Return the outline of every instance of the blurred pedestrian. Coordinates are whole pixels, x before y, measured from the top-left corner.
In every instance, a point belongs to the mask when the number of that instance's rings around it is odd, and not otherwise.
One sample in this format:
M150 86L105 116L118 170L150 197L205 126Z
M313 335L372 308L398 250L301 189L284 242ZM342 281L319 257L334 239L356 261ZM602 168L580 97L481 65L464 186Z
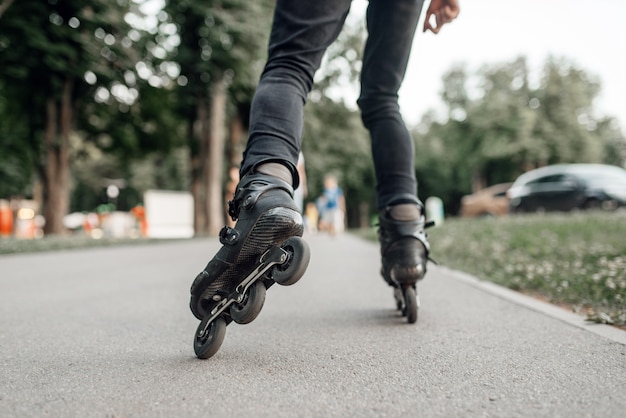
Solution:
M339 232L343 231L345 211L345 198L342 190L339 186L336 176L332 175L327 175L324 179L323 199L322 200L324 206L321 217L321 221L323 225L323 229L329 232L332 237Z
M319 215L319 211L315 202L307 202L304 215L305 229L308 233L315 233L318 231Z

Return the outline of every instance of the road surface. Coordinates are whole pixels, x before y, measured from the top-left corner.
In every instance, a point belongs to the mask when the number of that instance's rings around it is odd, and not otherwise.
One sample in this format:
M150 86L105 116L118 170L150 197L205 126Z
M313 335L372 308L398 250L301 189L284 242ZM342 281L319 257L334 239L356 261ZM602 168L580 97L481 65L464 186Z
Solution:
M346 234L333 238L326 235L307 236L312 252L310 268L300 282L290 287L272 286L260 316L249 325L229 325L224 343L216 356L204 361L195 358L192 343L197 322L188 309L189 285L218 247L217 238L133 246L0 256L0 417L389 417L412 416L437 417L626 417L626 347L623 332L605 326L576 324L555 314L522 301L492 286L433 265L419 288L422 304L417 325L408 325L395 310L391 291L379 277L378 245Z

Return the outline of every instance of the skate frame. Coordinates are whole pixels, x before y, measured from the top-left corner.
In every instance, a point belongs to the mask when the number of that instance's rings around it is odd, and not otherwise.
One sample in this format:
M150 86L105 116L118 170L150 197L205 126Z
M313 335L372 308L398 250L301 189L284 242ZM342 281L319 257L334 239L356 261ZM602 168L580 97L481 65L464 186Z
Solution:
M288 253L282 248L274 245L261 255L258 266L236 287L235 291L222 300L211 310L209 319L197 336L202 338L206 333L210 327L211 323L231 305L234 303L239 303L243 302L246 293L252 284L260 278L271 268L276 265L285 263L288 259Z

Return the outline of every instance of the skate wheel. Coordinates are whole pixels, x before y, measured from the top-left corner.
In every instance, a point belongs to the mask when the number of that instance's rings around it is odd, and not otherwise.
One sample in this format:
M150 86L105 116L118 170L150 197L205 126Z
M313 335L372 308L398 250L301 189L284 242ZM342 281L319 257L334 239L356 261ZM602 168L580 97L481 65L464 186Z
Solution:
M239 324L246 324L252 322L258 315L263 307L266 295L266 287L262 281L256 281L248 290L242 303L236 303L231 306L230 313L233 320L234 321Z
M307 243L301 237L290 237L280 247L287 252L288 258L283 264L277 265L273 268L272 278L275 282L281 285L286 286L295 284L304 274L308 266L310 259L310 249Z
M405 304L405 314L407 318L408 323L412 324L416 322L418 317L418 305L416 291L413 287L408 287L404 290Z
M207 315L200 323L197 329L194 341L194 350L197 357L201 359L207 359L214 355L220 348L224 339L226 331L226 323L223 317L219 317L212 322L204 335L200 335L206 324L209 318Z

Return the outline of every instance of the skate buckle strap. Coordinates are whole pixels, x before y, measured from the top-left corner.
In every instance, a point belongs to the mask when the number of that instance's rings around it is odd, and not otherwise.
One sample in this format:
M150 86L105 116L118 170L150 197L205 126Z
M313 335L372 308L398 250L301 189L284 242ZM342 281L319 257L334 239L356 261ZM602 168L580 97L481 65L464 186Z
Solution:
M431 223L426 221L423 215L418 220L412 221L397 221L387 216L379 218L379 228L378 232L381 244L382 244L381 252L384 254L391 245L396 241L402 238L406 238L411 237L416 239L422 243L426 250L426 255L428 256L430 247L425 230L425 228L432 226Z
M245 175L237 187L235 193L234 198L228 202L228 212L233 220L237 220L242 208L248 210L252 209L262 194L269 190L276 189L281 189L287 192L293 198L293 187L288 183L276 177L258 173Z

